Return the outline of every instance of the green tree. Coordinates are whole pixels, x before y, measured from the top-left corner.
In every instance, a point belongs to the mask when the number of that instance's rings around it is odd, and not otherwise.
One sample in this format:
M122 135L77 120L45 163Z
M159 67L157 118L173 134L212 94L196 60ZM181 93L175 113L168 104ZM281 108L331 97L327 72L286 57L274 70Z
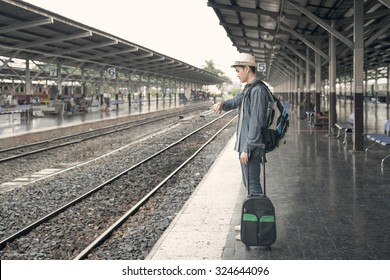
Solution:
M202 69L206 70L207 71L215 74L219 76L220 77L227 79L229 82L227 83L231 84L232 82L230 78L226 76L224 72L221 70L216 68L215 65L214 61L211 59L209 60L205 60L205 64Z
M231 89L229 93L230 95L234 96L238 95L241 91L241 88L239 87L235 87Z

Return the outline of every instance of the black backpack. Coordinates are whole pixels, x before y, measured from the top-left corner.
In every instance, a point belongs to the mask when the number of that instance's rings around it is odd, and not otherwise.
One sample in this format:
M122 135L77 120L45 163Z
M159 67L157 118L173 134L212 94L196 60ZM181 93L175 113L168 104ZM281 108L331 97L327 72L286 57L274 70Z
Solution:
M289 125L289 116L287 112L288 108L288 102L285 102L285 106L283 106L279 99L274 96L266 84L260 80L256 79L250 86L247 92L250 93L250 90L257 85L262 85L269 95L270 101L268 105L267 114L267 123L266 127L262 132L263 143L265 144L265 152L267 153L272 151L279 146L280 142L285 142L284 138L287 132Z

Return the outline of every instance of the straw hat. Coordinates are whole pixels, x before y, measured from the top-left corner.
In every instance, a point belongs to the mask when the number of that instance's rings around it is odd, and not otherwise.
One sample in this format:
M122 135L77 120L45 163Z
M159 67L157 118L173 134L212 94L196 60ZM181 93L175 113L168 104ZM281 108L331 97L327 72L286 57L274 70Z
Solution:
M249 54L245 53L240 53L236 59L234 63L231 67L240 66L247 66L245 65L251 66L255 66L256 68L256 64L255 57Z

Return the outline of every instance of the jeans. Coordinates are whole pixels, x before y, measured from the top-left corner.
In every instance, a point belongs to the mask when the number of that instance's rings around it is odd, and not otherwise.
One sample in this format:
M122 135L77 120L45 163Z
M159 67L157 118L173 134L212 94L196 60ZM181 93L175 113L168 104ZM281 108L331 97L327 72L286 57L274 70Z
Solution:
M259 195L263 194L260 181L261 165L261 153L260 149L256 148L251 152L247 165L245 165L241 163L241 168L243 180L245 187L248 188L248 182L249 180L250 194L253 195ZM248 170L249 172L249 179L248 176Z

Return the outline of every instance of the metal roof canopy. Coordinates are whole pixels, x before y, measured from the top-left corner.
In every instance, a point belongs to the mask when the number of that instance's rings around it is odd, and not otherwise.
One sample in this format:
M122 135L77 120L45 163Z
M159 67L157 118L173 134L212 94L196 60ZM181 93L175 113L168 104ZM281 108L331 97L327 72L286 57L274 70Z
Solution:
M283 83L287 79L286 68L295 71L295 67L301 67L297 62L297 57L307 62L314 68L314 52L318 53L323 59L322 67L323 77L328 77L328 60L329 32L337 39L337 76L353 73L353 14L354 0L348 0L243 0L209 0L207 5L213 8L228 36L238 51L252 53L256 58L258 62L267 62L267 68L266 79L275 84ZM390 64L390 0L364 0L364 69L373 69ZM314 51L310 53L310 60L306 56L307 46ZM321 39L321 48L314 43L317 39ZM333 19L335 23L335 28L330 24Z
M19 0L0 0L0 55L11 58L26 59L47 63L94 69L102 69L106 67L112 67L123 73L152 76L156 78L169 79L187 83L204 84L214 84L226 82L223 78L204 70L122 39L82 24Z

